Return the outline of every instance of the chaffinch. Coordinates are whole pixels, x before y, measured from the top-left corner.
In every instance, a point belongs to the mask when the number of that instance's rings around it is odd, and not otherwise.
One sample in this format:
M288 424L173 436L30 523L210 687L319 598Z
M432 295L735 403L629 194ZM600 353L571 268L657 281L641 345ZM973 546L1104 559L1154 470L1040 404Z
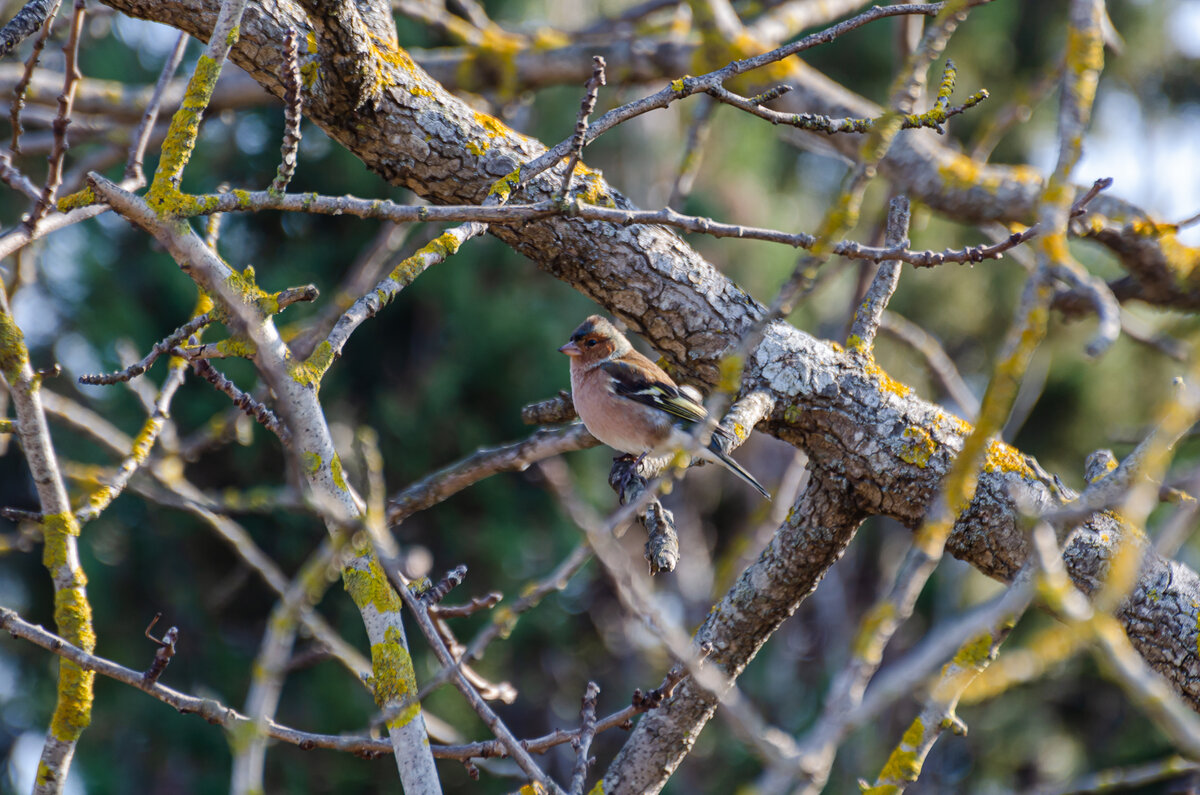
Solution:
M626 338L606 319L594 314L586 319L559 350L570 357L570 376L575 409L589 431L602 442L622 452L641 456L667 454L690 445L692 428L707 417L707 409L680 388L662 368L635 350ZM728 431L717 425L708 446L696 452L701 458L721 464L751 485L766 499L771 496L758 481L739 464L721 450L717 438L731 438Z

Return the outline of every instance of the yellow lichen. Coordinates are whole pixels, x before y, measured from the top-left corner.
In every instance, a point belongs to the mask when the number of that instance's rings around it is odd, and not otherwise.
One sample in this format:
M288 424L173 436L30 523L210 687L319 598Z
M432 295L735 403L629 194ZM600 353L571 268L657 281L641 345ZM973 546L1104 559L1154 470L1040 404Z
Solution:
M511 33L493 25L481 31L471 28L461 36L472 45L456 71L457 82L466 90L479 90L486 87L497 92L502 99L510 99L516 96L518 88L517 55L530 45L525 38ZM458 19L449 15L448 19Z
M301 454L302 465L309 474L314 474L320 470L323 462L322 457L317 453L310 451L303 451Z
M393 718L388 721L388 728L397 728L408 724L420 711L419 701L415 698L417 690L412 660L404 645L403 638L398 629L390 626L385 629L383 642L371 645L374 692L376 704L381 707L404 703L405 707Z
M870 375L874 377L881 391L895 395L902 398L906 397L912 392L911 388L904 384L893 379L880 367L874 361L870 361L864 366L864 370Z
M1015 473L1025 478L1034 478L1036 474L1019 451L1000 440L992 440L986 454L983 467L984 471L992 474Z
M518 168L508 174L493 184L488 193L489 196L495 195L499 197L502 202L507 201L511 194L520 184L520 168Z
M937 444L929 433L925 429L918 426L908 426L902 433L902 438L907 440L902 446L898 457L907 463L923 468L927 466L932 456L937 451Z
M160 217L186 215L180 210L195 210L180 199L179 184L182 172L193 151L204 111L207 107L221 70L220 64L206 55L201 55L185 93L181 106L172 119L166 138L162 145L159 166L146 198L150 205Z
M882 649L880 642L880 628L895 620L895 607L889 602L880 602L869 611L864 617L852 647L855 655L869 662L878 662L881 657Z
M331 463L331 475L335 484L340 490L344 491L348 490L344 475L343 468L339 456L335 453L332 458Z
M918 756L917 751L923 739L925 729L921 720L917 717L905 732L899 745L893 751L880 774L880 780L884 782L909 782L916 781L921 769L921 761Z
M75 663L67 660L62 660L59 667L58 699L50 726L50 733L61 742L68 743L77 741L85 728L89 725L94 694L93 686L95 673L91 671L85 671Z
M575 176L581 177L581 181L575 185L578 199L583 202L594 205L612 208L616 206L611 194L606 190L606 185L601 172L586 167L582 163L578 163L574 171Z
M216 350L221 356L226 357L248 358L252 357L256 349L252 341L242 337L232 337L218 341L215 346Z
M485 135L490 138L505 137L509 134L510 130L504 123L492 116L482 112L476 111L473 115L475 122L482 128Z
M11 386L20 380L22 374L28 367L28 353L21 329L17 326L10 313L0 307L0 372Z
M258 286L255 280L255 269L251 266L247 266L241 273L231 269L229 275L226 279L226 284L236 292L244 305L255 306L264 317L277 314L281 311L278 300L278 293L267 293Z
M343 569L343 585L360 611L369 605L374 607L379 614L397 613L401 610L402 604L399 597L392 588L376 559L371 555ZM366 569L359 568L365 561Z
M61 212L65 213L75 209L93 204L98 200L92 188L89 186L61 198L56 203L56 208Z
M990 633L984 632L964 644L955 655L953 662L961 668L968 669L979 669L989 661L993 640Z
M291 375L296 382L315 389L320 387L321 380L331 365L335 357L333 348L329 340L323 340L304 362L295 364L291 367Z

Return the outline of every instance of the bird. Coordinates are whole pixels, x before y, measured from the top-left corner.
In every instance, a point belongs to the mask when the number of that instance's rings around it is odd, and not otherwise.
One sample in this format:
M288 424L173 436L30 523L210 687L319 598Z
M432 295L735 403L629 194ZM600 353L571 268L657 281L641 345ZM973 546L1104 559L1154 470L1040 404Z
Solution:
M576 328L569 341L557 350L570 357L570 376L573 402L577 413L590 433L602 442L623 453L640 456L667 454L679 449L688 449L692 443L691 428L707 419L708 411L673 380L661 367L634 349L630 342L610 321L599 315L592 315ZM718 439L732 437L728 430L716 425L708 445L696 451L699 457L722 465L752 486L766 499L771 500L769 492L744 468L721 449Z

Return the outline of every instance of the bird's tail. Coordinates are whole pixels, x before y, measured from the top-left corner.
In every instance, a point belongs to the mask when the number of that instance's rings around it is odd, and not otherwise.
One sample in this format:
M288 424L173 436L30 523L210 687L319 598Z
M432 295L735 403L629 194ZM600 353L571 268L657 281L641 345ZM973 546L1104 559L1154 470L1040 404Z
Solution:
M766 500L771 500L771 495L750 473L735 460L723 452L717 444L714 437L704 452L710 453L704 457L719 463L741 478L757 490Z

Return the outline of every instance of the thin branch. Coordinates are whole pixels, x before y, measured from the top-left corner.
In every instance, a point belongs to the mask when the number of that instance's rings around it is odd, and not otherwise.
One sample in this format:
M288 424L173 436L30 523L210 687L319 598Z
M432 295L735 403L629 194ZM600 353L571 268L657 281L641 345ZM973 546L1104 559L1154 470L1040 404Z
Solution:
M901 273L901 263L897 260L887 260L881 263L863 300L856 310L847 342L847 347L871 356L875 338L888 303L897 286ZM893 198L889 204L887 221L886 244L890 247L907 246L910 215L910 205L906 196L901 195Z
M570 791L572 795L584 795L589 764L589 753L592 740L596 732L596 712L597 700L600 690L599 686L594 682L589 681L582 699L581 716L581 725L578 740L573 743L576 747L577 759L573 773Z
M165 93L182 61L189 38L186 33L180 33L172 52L168 55L145 110L138 128L132 139L124 172L124 179L135 181L139 186L144 185L146 180L143 168L144 155L155 128Z
M0 606L0 630L32 643L70 661L85 671L92 671L140 690L169 705L182 714L195 714L230 731L249 726L251 722L248 717L214 699L192 696L156 682L147 682L142 673L85 651L56 635L23 620L15 611ZM268 735L274 739L298 746L303 749L324 748L374 757L385 755L392 750L388 740L339 735L321 735L295 730L271 721L266 728Z
M447 681L465 662L480 659L488 644L497 637L506 636L511 633L521 615L536 606L550 593L563 590L574 575L591 557L591 552L586 544L580 544L572 550L552 572L540 581L522 590L520 597L500 610L476 635L452 665L446 665L427 680L418 695L418 700L423 700L431 692ZM441 618L445 614L430 612Z
M250 394L241 390L229 379L217 370L204 358L189 359L184 351L176 349L176 354L188 360L194 372L230 398L238 408L275 434L285 445L289 443L290 433L287 428L274 413L262 403L253 398Z
M63 164L68 147L67 129L70 124L76 87L82 78L78 65L78 49L83 24L86 13L86 0L75 0L73 17L68 40L63 49L65 56L64 85L58 100L58 113L53 123L54 148L48 159L49 166L41 197L23 224L29 229L31 236L35 234L40 221L53 207L56 194L62 182Z
M1193 777L1200 772L1200 763L1177 755L1173 755L1146 764L1107 769L1078 778L1058 787L1044 787L1035 791L1033 795L1099 795L1107 793L1143 791L1149 785L1176 778Z
M556 397L523 406L521 412L522 422L527 425L550 425L574 422L578 417L574 408L571 393L567 390L560 390Z
M814 47L829 43L851 31L877 20L894 16L916 14L935 16L943 11L948 3L925 3L877 6L859 15L772 51L748 58L734 61L721 69L696 77L685 77L674 81L659 92L611 110L589 125L585 143L589 143L607 131L631 119L651 111L667 107L671 103L721 85L730 78L779 61ZM520 184L524 184L539 174L555 165L570 154L574 139L567 139L520 168ZM977 5L991 0L976 0L963 5Z
M387 525L395 526L413 514L437 504L471 485L500 472L523 471L540 460L567 452L589 448L600 444L582 425L574 425L567 428L539 430L526 439L518 442L493 448L483 448L458 462L429 475L407 487L389 501L386 517Z
M467 566L460 564L441 578L437 583L420 592L419 596L428 609L436 607L449 592L462 583L466 576L468 570Z
M98 517L125 488L136 471L145 464L159 435L165 427L174 395L183 382L186 364L181 360L173 364L154 402L152 412L135 438L128 453L114 474L105 485L90 494L86 504L75 516L81 525Z
M207 524L249 570L257 574L272 592L282 597L290 582L272 558L263 552L246 530L223 513L222 506L214 502L171 467L164 468L153 464L146 471L162 490L148 486L145 480L134 482L133 488L145 498L171 508L188 512ZM47 410L81 432L86 434L115 455L121 456L133 445L133 440L102 417L76 403L46 390L43 395ZM352 646L342 639L322 617L310 608L302 612L301 621L316 640L330 649L335 658L361 683L370 674L370 665Z
M285 191L295 172L301 136L302 105L301 80L299 57L299 32L294 29L289 29L284 47L285 63L283 74L285 113L285 125L281 151L281 160L276 176L268 190L271 194L281 194Z
M38 36L34 41L31 53L25 64L22 76L14 88L14 98L10 110L12 133L10 148L12 154L21 154L20 137L23 132L21 121L21 113L25 103L25 96L36 68L40 60L41 53L49 36L54 18L61 4L61 0L54 0L53 4L45 16Z
M343 313L331 330L325 342L333 356L339 356L350 336L363 322L373 317L428 268L441 263L456 252L463 243L473 238L481 236L487 229L486 223L470 222L449 230L398 264L389 275L361 297Z
M595 722L596 734L615 728L630 729L632 718L657 708L673 695L677 686L688 676L686 668L678 664L669 670L659 687L645 693L639 688L634 691L630 705ZM462 759L500 757L506 755L504 747L498 739L463 745L434 747L434 754L439 758L451 758ZM556 746L577 741L582 730L564 730L560 729L542 737L521 741L522 746L533 753L543 753Z
M879 119L863 118L834 118L820 114L806 113L789 113L771 110L762 106L760 97L746 98L719 86L707 89L706 93L717 101L731 106L767 121L774 125L782 125L813 132L821 132L829 135L868 132L878 123ZM989 97L988 91L981 89L968 97L962 104L951 107L933 109L923 114L907 114L901 124L901 129L919 129L928 128L940 133L944 132L941 126L945 121L974 107Z
M78 377L79 383L93 385L108 385L127 381L146 372L153 363L162 355L171 351L185 341L193 334L213 321L209 313L204 313L193 318L156 344L146 356L135 364L110 374L85 374Z
M385 200L311 194L291 194L273 195L267 191L248 192L195 195L194 215L272 210L388 220L396 223L421 222L467 222L511 224L560 215L590 221L602 221L622 226L639 225L667 226L715 237L758 240L807 249L813 248L820 238L816 235L719 222L707 217L684 215L669 207L658 210L633 210L579 203L577 196L562 202L550 200L529 204L441 205L401 205ZM997 242L944 250L910 250L903 247L871 247L847 240L837 241L830 249L830 254L852 259L878 261L894 259L919 267L934 267L949 263L977 263L992 259L1002 259L1005 253L1037 236L1041 230L1037 224ZM1111 179L1101 179L1077 201L1071 216L1082 215L1087 204L1099 191L1111 185Z
M504 597L500 592L493 591L483 596L475 596L467 603L459 605L445 605L441 604L431 605L431 615L437 620L467 617L483 610L494 608Z
M582 155L588 126L588 117L594 110L600 87L606 84L605 59L597 54L593 59L593 72L585 86L585 95L581 103L577 118L571 153L564 173L562 185L557 197L561 201L567 196L575 168Z
M37 186L22 172L12 163L12 151L0 153L0 180L11 188L24 194L29 198L35 201L39 200L41 196L41 189Z
M289 346L298 358L305 359L309 357L318 343L326 337L343 312L360 296L378 282L399 263L397 258L409 240L413 226L389 223L383 224L373 241L360 252L351 266L346 271L336 289L331 292L332 299L323 302L314 315L310 315L298 333L289 339ZM426 233L425 243L434 236Z
M637 576L616 539L637 508L629 505L623 506L604 520L596 516L578 497L571 485L567 472L560 459L553 459L542 465L547 480L567 515L587 534L588 542L608 574L623 607L639 620L669 654L687 669L695 683L720 702L724 716L753 751L771 765L795 753L795 748L789 736L769 726L740 692L722 666L704 665L714 648L712 644L694 637L666 615L649 592L643 579Z

